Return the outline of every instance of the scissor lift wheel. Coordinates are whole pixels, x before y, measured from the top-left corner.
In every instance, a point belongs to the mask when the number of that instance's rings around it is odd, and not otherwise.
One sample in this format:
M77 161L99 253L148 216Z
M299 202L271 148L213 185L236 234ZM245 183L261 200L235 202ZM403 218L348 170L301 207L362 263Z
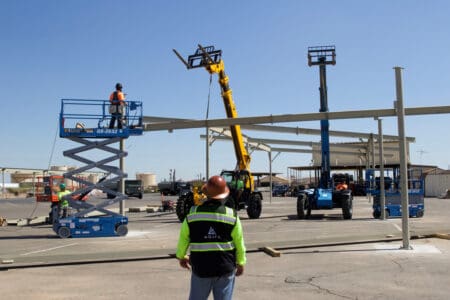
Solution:
M71 234L70 229L68 227L62 226L58 229L58 235L62 238L69 238Z
M121 225L116 226L116 232L118 236L126 236L128 232L128 228L127 225L123 224L119 224Z

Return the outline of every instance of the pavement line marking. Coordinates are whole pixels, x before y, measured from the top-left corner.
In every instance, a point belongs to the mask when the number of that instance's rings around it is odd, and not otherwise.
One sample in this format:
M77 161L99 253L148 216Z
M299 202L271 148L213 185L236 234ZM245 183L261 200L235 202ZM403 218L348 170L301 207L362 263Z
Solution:
M161 228L173 225L171 224L160 224L162 225L158 225L153 228Z
M150 233L152 232L149 231L129 231L125 237L137 237L149 234Z
M53 250L62 248L75 245L79 244L77 243L71 243L73 244L69 244L61 246L51 248L35 251L30 252L22 254L21 255L21 256L25 256L27 255L39 253Z

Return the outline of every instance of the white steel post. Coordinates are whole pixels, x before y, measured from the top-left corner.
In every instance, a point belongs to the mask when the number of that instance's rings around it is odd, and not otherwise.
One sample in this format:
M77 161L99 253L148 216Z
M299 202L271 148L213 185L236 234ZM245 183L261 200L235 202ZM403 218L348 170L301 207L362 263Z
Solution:
M2 168L2 198L5 198L5 168Z
M272 172L272 151L271 149L268 153L269 157L269 168L270 178L269 185L270 183L269 196L269 202L271 205L272 197L272 187L273 183Z
M396 86L396 100L395 105L398 121L398 132L400 145L399 149L400 159L400 182L401 194L402 222L402 235L403 245L402 249L411 249L410 244L409 219L409 209L408 186L407 161L406 144L405 131L404 118L405 114L403 102L402 81L402 67L394 67L395 72Z
M381 220L385 220L386 218L385 203L385 191L384 170L384 153L383 136L382 123L382 119L378 118L376 118L378 122L378 133L379 153L379 157L380 179L380 195Z
M375 149L375 145L373 133L370 133L370 159L371 163L370 164L372 169L375 169Z
M36 172L33 172L33 176L32 183L33 181L32 186L32 188L33 198L36 194Z

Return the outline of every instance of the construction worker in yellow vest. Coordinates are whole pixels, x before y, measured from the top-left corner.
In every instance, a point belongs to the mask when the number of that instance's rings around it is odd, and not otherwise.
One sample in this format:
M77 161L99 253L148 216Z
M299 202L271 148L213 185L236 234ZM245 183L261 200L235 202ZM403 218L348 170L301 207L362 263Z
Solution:
M243 274L246 261L246 251L241 223L236 210L225 206L224 203L230 192L225 179L217 175L211 177L202 189L208 199L200 205L192 207L182 224L180 232L176 255L181 267L190 270L192 266L190 294L188 299L207 300L211 290L215 299L232 299L235 277ZM186 254L190 247L190 255Z
M58 208L59 206L59 211L58 215L62 217L62 218L66 218L67 216L69 204L68 200L64 198L64 196L69 194L72 192L68 190L66 190L66 185L63 183L61 183L59 187L60 187L60 191L57 194L59 201ZM61 216L61 212L62 210L62 214Z

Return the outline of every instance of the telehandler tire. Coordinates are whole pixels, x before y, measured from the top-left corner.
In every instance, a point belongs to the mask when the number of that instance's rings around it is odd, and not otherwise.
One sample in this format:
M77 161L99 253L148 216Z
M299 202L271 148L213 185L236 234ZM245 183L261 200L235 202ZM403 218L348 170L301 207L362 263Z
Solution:
M181 223L182 222L183 222L185 218L194 204L193 193L191 192L187 192L189 193L182 194L178 199L176 205L176 212L177 216Z
M346 219L352 219L352 215L353 209L352 204L353 206L353 196L350 194L345 197L342 198L342 210L343 218Z
M306 204L306 200L307 196L304 194L299 194L297 198L297 215L299 219L303 219L305 218L307 214L306 209L307 211Z
M247 213L249 218L252 219L258 219L260 216L262 208L262 199L260 195L261 194L255 193L253 194L251 194L247 204Z

